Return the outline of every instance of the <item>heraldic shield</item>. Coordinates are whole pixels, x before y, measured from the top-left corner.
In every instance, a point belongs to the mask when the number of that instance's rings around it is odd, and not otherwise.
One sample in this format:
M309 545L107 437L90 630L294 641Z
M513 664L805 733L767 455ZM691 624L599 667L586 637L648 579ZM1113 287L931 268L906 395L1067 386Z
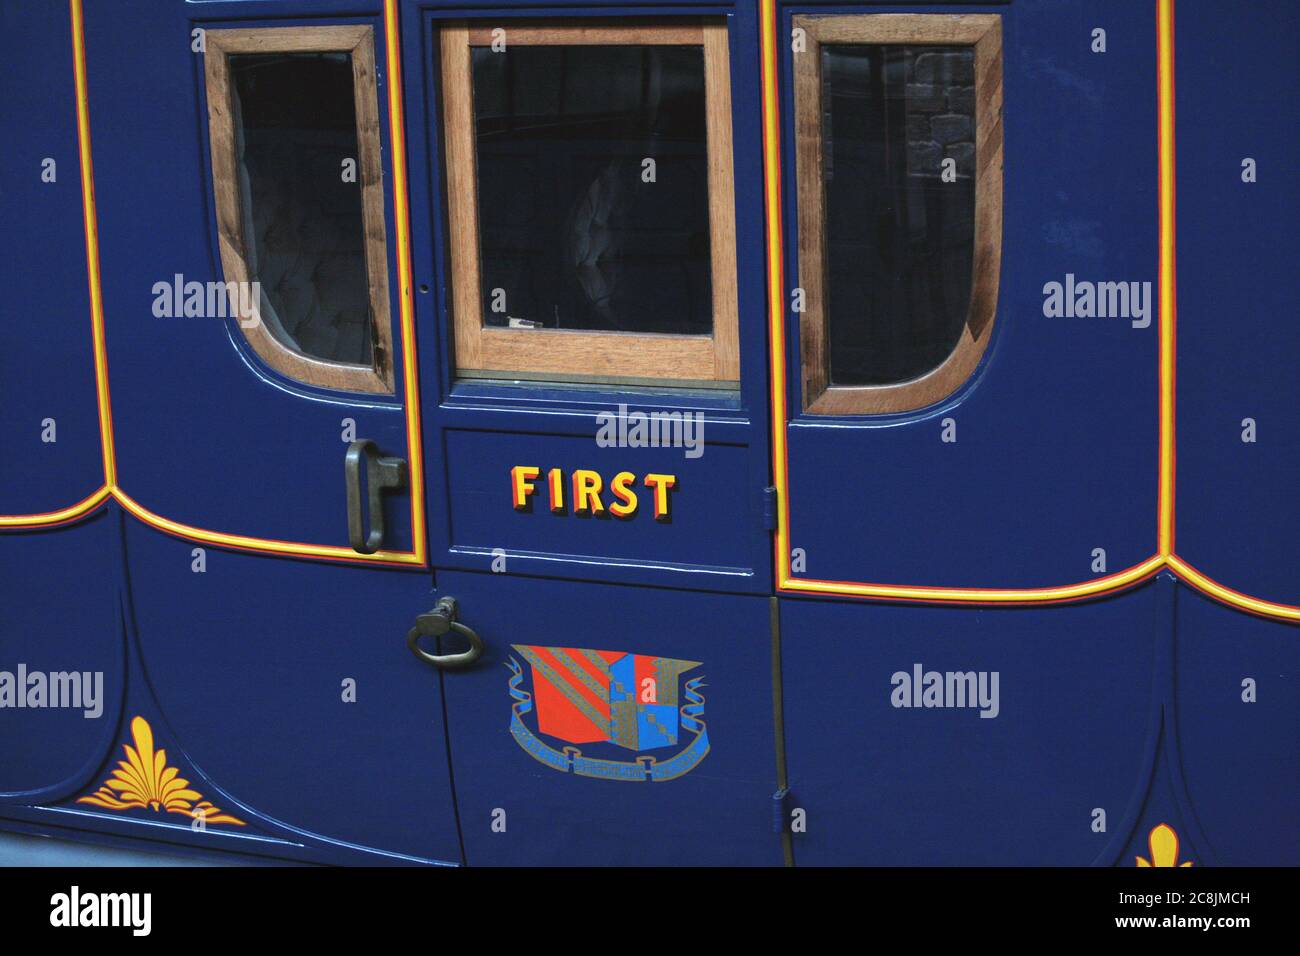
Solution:
M529 665L528 672L514 656L507 663L512 704L511 734L527 753L556 770L584 776L627 781L666 781L685 775L703 760L710 748L703 716L705 698L699 691L704 685L702 675L681 683L681 675L702 665L698 662L613 651L512 644L513 650ZM630 760L615 759L619 748L636 752L676 748L672 754L642 754ZM551 738L569 745L557 748L542 738Z

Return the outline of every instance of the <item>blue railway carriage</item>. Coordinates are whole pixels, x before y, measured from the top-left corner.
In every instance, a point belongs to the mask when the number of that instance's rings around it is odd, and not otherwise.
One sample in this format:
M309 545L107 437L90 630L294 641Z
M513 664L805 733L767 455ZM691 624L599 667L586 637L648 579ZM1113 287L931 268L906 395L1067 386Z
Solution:
M0 7L0 206L5 294L0 341L0 827L204 855L347 864L1161 865L1300 864L1298 726L1300 327L1295 320L1296 6L1271 0L1227 10L1209 0L929 2L415 0L4 0Z

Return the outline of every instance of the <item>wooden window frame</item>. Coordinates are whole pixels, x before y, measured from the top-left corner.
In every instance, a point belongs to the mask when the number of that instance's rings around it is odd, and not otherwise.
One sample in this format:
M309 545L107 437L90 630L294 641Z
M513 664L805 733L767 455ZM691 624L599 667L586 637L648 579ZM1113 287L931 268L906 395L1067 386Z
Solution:
M494 24L449 22L441 30L441 45L455 364L463 375L612 382L645 381L711 385L736 383L739 378L738 311L730 80L727 25L723 21L699 20L688 22L625 22L504 23L508 44L522 46L553 45L700 45L704 53L713 332L710 336L550 329L522 330L484 326L483 319L471 47L491 45Z
M348 52L352 67L358 153L358 184L360 188L373 356L370 366L333 361L305 354L277 337L258 317L241 315L239 325L248 343L261 359L284 376L315 386L355 392L394 394L395 386L379 122L373 30L369 25L324 25L275 28L215 29L205 31L205 71L214 193L220 254L226 282L248 282L252 272L246 246L235 147L234 116L228 58L232 55L268 53Z
M1002 113L1003 102L1001 16L987 14L854 14L830 16L800 15L793 17L793 26L805 30L807 50L794 53L794 74L799 276L806 306L799 321L804 411L811 414L848 415L900 413L929 406L949 396L970 378L984 354L996 316L1002 235L1003 148ZM821 47L825 44L973 45L975 66L975 226L971 302L959 341L945 361L929 372L906 382L877 386L835 386L830 381L829 311L826 307L825 202L822 132L822 86Z

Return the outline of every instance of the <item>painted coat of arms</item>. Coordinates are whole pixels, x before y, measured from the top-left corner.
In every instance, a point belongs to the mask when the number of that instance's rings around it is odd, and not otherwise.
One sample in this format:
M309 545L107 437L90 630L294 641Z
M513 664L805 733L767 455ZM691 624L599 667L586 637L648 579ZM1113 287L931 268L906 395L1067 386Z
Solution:
M628 781L666 781L685 775L703 760L710 748L703 716L705 698L698 691L704 686L702 675L681 683L681 675L702 665L698 662L622 652L563 647L512 645L514 651L529 665L530 681L523 665L512 656L506 664L512 672L508 682L513 703L510 730L517 743L532 757L556 770L591 777ZM631 760L614 759L620 748L639 753ZM641 751L665 751L673 747L673 753L646 754ZM557 749L545 737L562 743ZM586 752L575 744L590 745Z

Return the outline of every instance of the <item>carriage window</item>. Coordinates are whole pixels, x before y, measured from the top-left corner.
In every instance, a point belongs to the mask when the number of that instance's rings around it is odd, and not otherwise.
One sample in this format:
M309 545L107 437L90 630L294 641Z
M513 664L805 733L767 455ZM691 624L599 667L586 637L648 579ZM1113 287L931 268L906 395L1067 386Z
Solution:
M442 32L442 53L456 363L459 375L613 381L733 382L738 378L733 200L726 27L719 22L682 25L512 25L451 25Z
M307 27L207 31L206 74L219 239L226 282L248 283L240 297L240 325L251 346L270 366L295 379L328 387L367 392L393 392L393 381L382 188L372 30L368 27Z
M806 50L794 52L800 281L806 306L800 318L805 411L828 414L869 414L913 410L943 399L970 378L987 344L995 312L1001 235L1001 62L999 17L906 15L796 16L795 27L805 30Z

